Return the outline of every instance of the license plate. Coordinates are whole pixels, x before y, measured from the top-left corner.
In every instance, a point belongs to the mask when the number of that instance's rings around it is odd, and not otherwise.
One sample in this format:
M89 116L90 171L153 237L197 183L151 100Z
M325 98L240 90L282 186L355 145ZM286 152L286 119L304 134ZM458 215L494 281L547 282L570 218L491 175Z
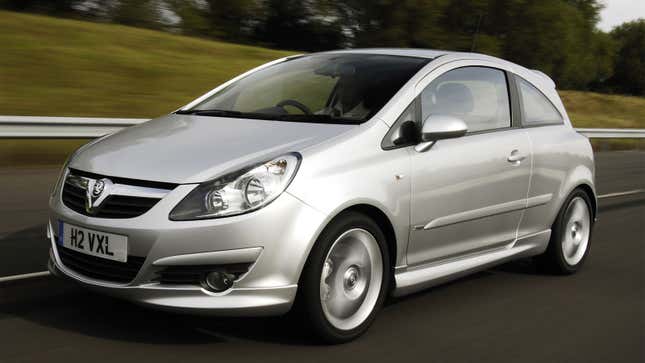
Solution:
M120 235L93 230L65 223L61 221L59 224L59 234L57 243L62 246L85 254L116 261L127 262L127 236Z

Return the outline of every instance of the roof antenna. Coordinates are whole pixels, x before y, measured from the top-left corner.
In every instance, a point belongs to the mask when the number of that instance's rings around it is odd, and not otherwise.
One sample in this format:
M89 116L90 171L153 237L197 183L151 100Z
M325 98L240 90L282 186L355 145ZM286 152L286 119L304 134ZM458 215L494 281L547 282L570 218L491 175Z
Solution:
M477 36L479 32L481 23L483 16L482 14L479 14L476 30L474 34L473 35L471 46L471 52L474 52L476 47L476 42Z

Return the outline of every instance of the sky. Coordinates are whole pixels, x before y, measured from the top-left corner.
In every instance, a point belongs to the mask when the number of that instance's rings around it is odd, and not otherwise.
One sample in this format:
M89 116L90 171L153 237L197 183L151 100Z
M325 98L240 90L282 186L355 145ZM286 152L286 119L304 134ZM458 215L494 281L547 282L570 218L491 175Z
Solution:
M601 12L601 19L598 25L601 30L609 31L614 27L621 24L626 21L634 20L638 18L645 18L645 0L603 0L605 7Z

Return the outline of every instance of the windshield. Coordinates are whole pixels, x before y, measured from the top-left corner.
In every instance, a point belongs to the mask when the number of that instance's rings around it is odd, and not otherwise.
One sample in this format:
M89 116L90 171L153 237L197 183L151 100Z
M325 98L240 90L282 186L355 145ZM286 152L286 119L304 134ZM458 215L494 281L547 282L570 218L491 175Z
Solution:
M192 108L177 112L211 116L219 116L292 121L334 123L362 123L378 112L385 104L428 60L424 58L384 55L362 54L319 54L292 59L255 72L227 86Z

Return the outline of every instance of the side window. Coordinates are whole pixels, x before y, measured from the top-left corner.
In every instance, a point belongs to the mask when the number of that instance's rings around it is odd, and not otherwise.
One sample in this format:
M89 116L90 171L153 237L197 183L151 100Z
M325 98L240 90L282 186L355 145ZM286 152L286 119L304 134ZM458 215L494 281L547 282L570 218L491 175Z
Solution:
M563 123L562 117L555 107L541 92L528 82L516 76L517 83L519 84L520 96L523 108L523 123L528 126L532 126L544 124L558 124Z
M498 129L511 127L511 118L509 94L505 72L497 69L482 67L465 67L449 71L437 78L422 91L421 96L422 121L432 114L450 115L461 118L468 125L468 132L473 132Z

